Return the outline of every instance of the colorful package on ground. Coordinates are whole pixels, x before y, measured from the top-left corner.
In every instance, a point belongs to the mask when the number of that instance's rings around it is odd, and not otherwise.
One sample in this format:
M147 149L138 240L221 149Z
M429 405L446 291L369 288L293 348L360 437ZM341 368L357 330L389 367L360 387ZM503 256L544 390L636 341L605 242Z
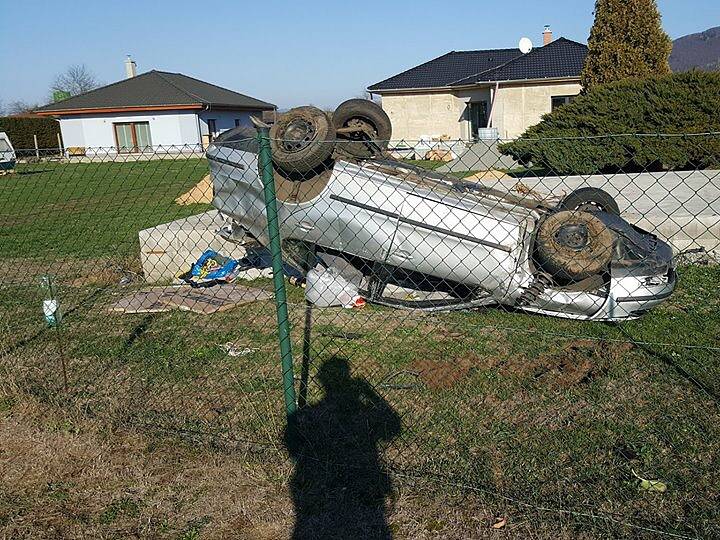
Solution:
M223 256L212 250L207 250L203 254L192 266L190 271L180 276L184 281L197 284L224 281L230 281L234 278L238 264L236 260Z

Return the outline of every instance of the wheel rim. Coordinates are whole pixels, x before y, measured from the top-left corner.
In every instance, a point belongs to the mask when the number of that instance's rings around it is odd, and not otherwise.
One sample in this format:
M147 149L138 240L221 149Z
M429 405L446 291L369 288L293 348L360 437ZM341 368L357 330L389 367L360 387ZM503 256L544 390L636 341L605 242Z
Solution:
M315 125L307 120L301 118L297 118L288 123L282 133L281 147L287 152L291 153L300 151L306 148L315 139L317 132Z
M588 246L590 241L589 236L589 232L587 228L584 224L567 224L558 229L554 236L556 242L561 246L578 252L583 250Z
M376 138L378 134L376 126L370 122L363 118L357 117L353 117L345 122L344 127L352 127L358 129L359 131L351 133L350 138L354 140L363 140L363 134L367 134L371 136L371 138Z

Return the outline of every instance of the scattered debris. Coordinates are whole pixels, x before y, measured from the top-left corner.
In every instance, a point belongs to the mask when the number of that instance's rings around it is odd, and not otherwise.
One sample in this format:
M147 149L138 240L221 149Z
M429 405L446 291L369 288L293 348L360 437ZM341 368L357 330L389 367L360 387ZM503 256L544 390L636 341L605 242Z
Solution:
M326 337L330 337L348 340L356 340L362 338L363 334L355 332L320 332L319 336Z
M428 160L448 162L453 161L456 157L454 153L450 150L438 149L432 149L425 153L424 159Z
M468 181L475 180L497 180L509 178L505 172L499 170L493 169L488 169L490 170L480 171L464 178L464 180Z
M309 302L319 307L326 307L341 306L349 308L358 307L363 307L366 301L358 294L359 286L357 282L345 278L337 268L333 267L314 269L309 271L307 275L306 298Z
M236 344L232 342L227 342L220 347L230 356L233 357L247 356L245 355L251 354L259 350L258 348L254 347L241 347Z
M230 309L248 303L271 298L271 294L263 290L236 285L219 285L210 289L198 289L182 286L154 287L148 290L141 290L121 299L107 308L112 312L129 313L152 313L168 311L175 308L202 314L209 314Z
M213 187L210 175L208 174L203 177L199 182L188 191L175 199L175 203L179 205L206 204L211 204L213 197Z
M408 370L401 370L390 374L383 378L377 386L379 388L402 389L410 389L414 388L418 385L413 382L402 382L402 376L407 376L417 378L421 375L417 372Z
M197 261L191 267L188 271L178 275L178 278L191 285L197 287L203 287L212 286L220 283L233 281L237 275L239 263L235 260L224 256L213 250L206 250Z
M639 481L638 488L645 491L664 493L663 492L667 491L667 484L661 481L657 480L648 480L641 477L636 473L634 469L631 469L632 473Z
M495 518L495 523L490 527L493 529L501 529L505 527L507 523L507 518L500 516L499 516Z
M517 182L513 188L513 190L517 192L522 195L528 195L533 198L540 200L544 200L546 197L546 195L543 195L521 182Z

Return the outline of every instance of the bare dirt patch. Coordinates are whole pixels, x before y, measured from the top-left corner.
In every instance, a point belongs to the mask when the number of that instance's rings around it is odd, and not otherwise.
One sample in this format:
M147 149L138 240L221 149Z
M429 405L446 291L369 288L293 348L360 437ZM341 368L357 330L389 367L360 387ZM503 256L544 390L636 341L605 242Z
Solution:
M614 360L633 349L634 345L630 343L618 343L599 340L576 340L560 348L533 358L519 356L508 358L503 364L500 372L504 375L512 375L539 380L550 385L565 388L589 382L603 371L606 363Z
M451 388L462 379L466 377L472 368L478 368L482 369L488 367L487 360L475 354L470 354L463 357L447 360L418 359L411 363L410 369L417 374L427 387L434 390Z

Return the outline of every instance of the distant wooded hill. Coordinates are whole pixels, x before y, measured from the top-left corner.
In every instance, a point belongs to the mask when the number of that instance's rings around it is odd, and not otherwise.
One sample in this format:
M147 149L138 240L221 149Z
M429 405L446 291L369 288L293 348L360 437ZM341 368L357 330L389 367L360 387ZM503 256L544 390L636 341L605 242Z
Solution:
M680 72L689 70L695 68L706 71L720 71L720 26L698 33L692 34L676 39L673 43L673 49L670 59L670 64L673 72Z

